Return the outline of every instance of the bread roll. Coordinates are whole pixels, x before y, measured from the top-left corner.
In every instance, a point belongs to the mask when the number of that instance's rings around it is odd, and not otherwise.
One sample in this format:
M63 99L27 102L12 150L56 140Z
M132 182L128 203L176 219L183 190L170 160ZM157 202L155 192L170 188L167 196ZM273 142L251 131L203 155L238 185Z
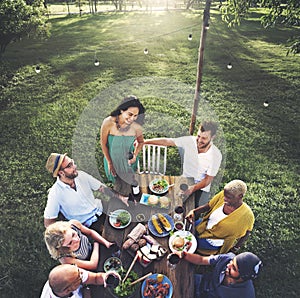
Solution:
M160 204L162 208L168 208L169 206L169 198L168 198L165 196L161 197L160 196L159 202L160 200Z
M148 199L148 204L153 205L159 204L158 203L158 197L154 195L150 195Z

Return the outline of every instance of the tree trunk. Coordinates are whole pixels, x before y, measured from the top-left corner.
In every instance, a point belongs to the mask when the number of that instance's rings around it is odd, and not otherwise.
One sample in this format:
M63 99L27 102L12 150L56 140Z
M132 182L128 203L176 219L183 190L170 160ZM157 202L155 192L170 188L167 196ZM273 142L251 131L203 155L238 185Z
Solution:
M193 133L195 128L196 118L197 113L198 109L200 93L200 88L202 80L203 70L204 52L206 36L207 30L208 30L210 14L210 8L212 0L206 0L206 4L204 10L203 17L203 21L200 40L199 52L198 61L197 74L196 89L195 87L194 103L192 113L191 121L189 131L192 136Z

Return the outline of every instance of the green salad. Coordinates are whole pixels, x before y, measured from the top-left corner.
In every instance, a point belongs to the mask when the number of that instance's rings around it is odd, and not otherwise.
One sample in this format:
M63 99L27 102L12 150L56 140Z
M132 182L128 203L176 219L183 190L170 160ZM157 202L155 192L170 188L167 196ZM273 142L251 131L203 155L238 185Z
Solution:
M122 213L121 211L117 217L117 221L121 223L122 226L126 225L130 220L130 214L128 212L122 211Z
M115 289L113 289L114 294L119 297L127 297L133 294L136 289L138 284L136 284L132 286L130 286L131 283L137 279L138 279L138 275L136 272L132 271L131 271L128 276L124 283L121 282ZM120 274L121 278L122 281L127 271L123 268L122 268L117 272Z

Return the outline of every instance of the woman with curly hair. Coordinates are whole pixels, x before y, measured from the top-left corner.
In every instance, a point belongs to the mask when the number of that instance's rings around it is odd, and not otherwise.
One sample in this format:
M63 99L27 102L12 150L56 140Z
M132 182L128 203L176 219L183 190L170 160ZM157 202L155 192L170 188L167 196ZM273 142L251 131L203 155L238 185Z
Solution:
M110 242L104 238L94 230L90 229L86 227L76 220L72 220L68 221L58 221L48 226L44 234L44 239L48 250L52 258L60 261L61 264L75 264L79 267L88 270L93 270L97 269L99 258L99 245L101 244L108 248L115 244L114 242Z

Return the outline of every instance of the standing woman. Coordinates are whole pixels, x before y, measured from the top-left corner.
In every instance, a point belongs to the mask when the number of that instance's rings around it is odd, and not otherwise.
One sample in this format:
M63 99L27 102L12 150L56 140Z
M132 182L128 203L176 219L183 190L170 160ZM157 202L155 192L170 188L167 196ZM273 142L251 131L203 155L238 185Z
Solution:
M142 148L144 142L142 126L144 122L145 110L137 97L132 95L123 99L120 105L115 110L111 112L110 116L104 119L101 128L101 145L104 156L104 166L107 178L114 184L114 189L122 194L127 195L129 194L133 175L137 168L138 154Z

